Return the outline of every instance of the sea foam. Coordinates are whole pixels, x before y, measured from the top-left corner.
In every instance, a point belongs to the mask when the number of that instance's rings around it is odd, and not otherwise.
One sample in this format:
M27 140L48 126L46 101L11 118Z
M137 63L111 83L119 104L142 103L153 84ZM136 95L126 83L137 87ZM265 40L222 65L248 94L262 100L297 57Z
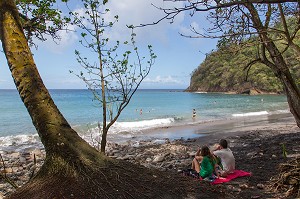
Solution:
M251 112L239 114L232 114L233 117L242 117L253 116L266 115L270 114L266 111L261 111L257 112Z
M135 131L153 128L158 127L163 127L167 125L169 125L175 122L175 119L173 118L163 118L161 119L157 119L145 120L129 122L116 122L112 127L112 131L116 133L117 133L120 131L130 131L134 130Z
M24 148L29 147L34 147L32 146L38 147L42 147L38 134L33 134L35 135L20 135L8 136L0 137L0 150L6 149L6 150L10 149L11 150L17 149L18 150L22 150L24 146Z
M116 122L114 125L115 127L120 128L149 128L154 127L158 125L170 124L174 122L176 120L173 118L161 118L163 119L158 119L146 120L130 122Z
M172 125L176 120L175 118L163 118L159 119L154 119L137 121L127 122L116 122L110 127L109 131L109 135L112 135L124 137L131 137L134 135L138 134L143 130L151 129L156 128L168 126ZM98 137L99 135L99 129L98 125L92 125L95 127L90 127L84 134L83 136L86 137L90 135L94 137ZM102 124L99 125L102 126Z

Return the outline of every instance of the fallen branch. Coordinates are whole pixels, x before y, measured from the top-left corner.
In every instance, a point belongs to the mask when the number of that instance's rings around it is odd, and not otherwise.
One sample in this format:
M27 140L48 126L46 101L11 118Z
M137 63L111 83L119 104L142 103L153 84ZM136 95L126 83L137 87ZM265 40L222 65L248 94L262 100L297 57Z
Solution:
M1 160L3 167L3 172L0 172L0 176L5 182L9 183L12 187L17 188L18 188L18 187L13 180L12 180L5 174L7 173L4 160L1 154L0 155Z
M300 173L300 157L298 157L286 163L280 164L279 169L279 174L271 180L272 185L271 183L270 189L274 191L283 192L288 196L296 196L296 198L300 198L300 177L299 179Z

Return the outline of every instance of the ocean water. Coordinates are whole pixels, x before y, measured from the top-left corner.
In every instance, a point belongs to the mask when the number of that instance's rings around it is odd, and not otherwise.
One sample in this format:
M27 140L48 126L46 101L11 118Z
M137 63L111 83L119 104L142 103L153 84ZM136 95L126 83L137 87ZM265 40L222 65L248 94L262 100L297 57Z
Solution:
M180 126L210 122L216 120L247 117L248 118L289 112L286 96L282 95L259 95L255 96L243 95L234 95L214 93L189 93L182 90L138 90L132 99L130 103L121 114L120 118L112 127L109 132L109 140L124 140L138 137L143 138L145 131L173 126ZM97 102L93 100L92 94L87 90L75 90L50 90L51 95L59 109L66 118L70 124L80 135L86 139L93 137L99 139L99 133L98 122L102 123L102 117L101 108ZM0 146L7 146L28 144L37 142L38 137L29 115L20 98L16 90L0 90ZM166 135L160 135L171 138L185 137L178 132L178 134ZM195 118L191 117L194 108L197 114ZM159 130L157 130L155 136L159 137Z

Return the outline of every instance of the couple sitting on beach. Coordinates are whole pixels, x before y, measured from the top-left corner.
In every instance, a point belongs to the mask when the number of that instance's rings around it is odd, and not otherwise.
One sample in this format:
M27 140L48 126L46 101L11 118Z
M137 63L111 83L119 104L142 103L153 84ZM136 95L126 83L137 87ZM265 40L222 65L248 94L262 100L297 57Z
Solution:
M220 144L215 145L212 151L211 152L208 146L203 146L201 149L199 148L192 163L192 169L196 171L202 179L206 179L224 177L231 173L235 170L235 159L232 152L228 147L228 144L226 140L222 139L221 139L219 143Z

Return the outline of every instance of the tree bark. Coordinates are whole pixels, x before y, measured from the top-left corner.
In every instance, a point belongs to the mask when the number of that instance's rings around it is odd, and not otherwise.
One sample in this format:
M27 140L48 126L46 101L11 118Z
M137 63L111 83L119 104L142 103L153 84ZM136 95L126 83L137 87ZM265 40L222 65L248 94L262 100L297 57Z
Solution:
M272 60L271 69L274 73L282 82L287 95L287 99L290 109L290 110L294 117L296 121L298 127L300 127L300 92L299 88L295 82L285 61L283 55L282 55L272 39L268 35L266 28L263 26L258 14L256 10L252 4L248 3L245 5L249 11L251 15L254 26L256 29L260 38L260 39L270 55Z
M17 9L13 0L0 0L0 38L2 42L3 49L6 56L9 67L17 89L21 98L29 113L33 123L38 133L45 148L46 154L45 162L40 171L33 180L35 183L47 177L44 176L53 176L71 178L78 175L80 169L86 165L97 163L98 166L105 166L104 160L108 160L106 156L101 154L92 147L79 136L71 127L55 105L41 78L34 62L33 56L30 50L21 25Z
M65 156L60 152L64 149L69 148L68 150L71 150L67 143L71 143L85 145L86 148L92 149L70 126L58 109L54 103L40 76L35 64L33 57L23 32L18 13L13 0L0 0L0 8L1 12L0 21L0 34L4 52L6 56L9 67L19 94L31 117L33 123L39 135L47 153L50 156L63 156L64 159L70 159L73 157Z

